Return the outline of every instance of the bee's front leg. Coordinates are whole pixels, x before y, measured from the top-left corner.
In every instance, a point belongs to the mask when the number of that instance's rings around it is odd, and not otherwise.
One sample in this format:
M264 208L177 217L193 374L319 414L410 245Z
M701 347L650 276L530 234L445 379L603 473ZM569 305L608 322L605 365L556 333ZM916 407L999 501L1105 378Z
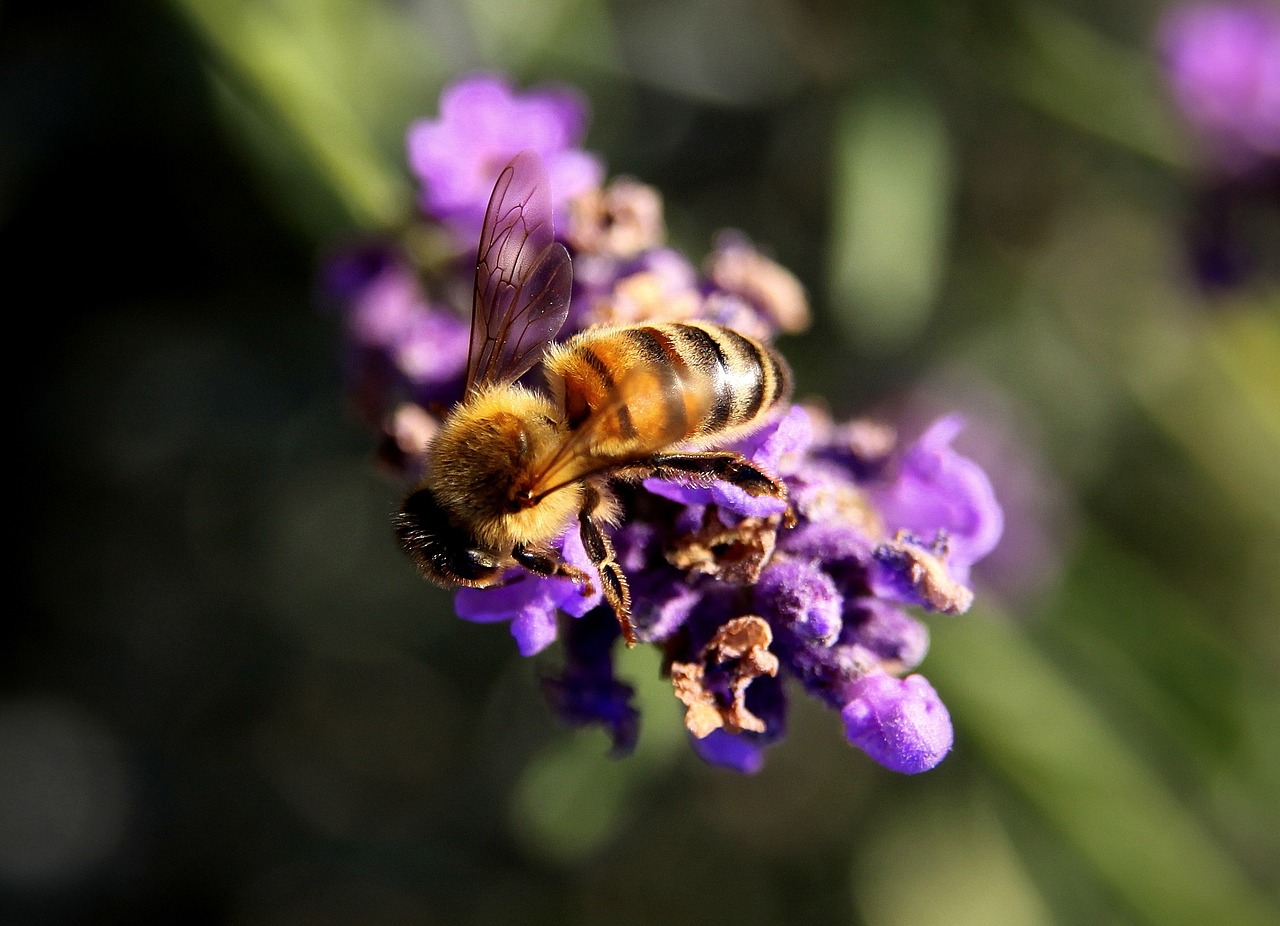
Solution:
M512 551L512 557L518 565L540 577L561 577L569 579L582 587L584 596L592 595L594 588L590 575L581 569L566 562L553 551L528 548L523 544L517 544Z
M602 500L597 489L588 487L583 505L578 517L580 535L586 552L598 570L603 587L604 597L614 612L619 624L627 647L636 646L637 638L631 616L631 598L626 578L615 558L615 552L610 541L593 517Z

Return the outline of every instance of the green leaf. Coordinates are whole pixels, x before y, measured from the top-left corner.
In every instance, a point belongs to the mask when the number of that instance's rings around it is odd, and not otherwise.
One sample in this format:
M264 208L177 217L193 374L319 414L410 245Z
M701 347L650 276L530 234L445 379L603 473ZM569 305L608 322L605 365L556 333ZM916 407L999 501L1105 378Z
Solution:
M1018 626L991 613L974 613L961 619L933 622L934 647L925 668L958 721L958 750L975 749L993 769L1012 783L1071 842L1113 892L1152 926L1201 926L1206 923L1257 926L1280 921L1280 912L1246 878L1190 811L1091 706L1087 697L1070 683Z

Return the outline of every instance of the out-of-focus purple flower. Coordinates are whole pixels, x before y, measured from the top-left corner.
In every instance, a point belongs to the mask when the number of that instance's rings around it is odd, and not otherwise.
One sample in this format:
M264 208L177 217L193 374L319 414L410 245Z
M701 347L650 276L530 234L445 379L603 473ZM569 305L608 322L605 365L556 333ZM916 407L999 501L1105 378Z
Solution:
M586 253L580 256L575 265L574 296L571 310L574 321L581 327L598 324L633 324L643 321L685 321L701 317L702 302L696 270L683 254L668 247L656 247L626 259L621 259L609 254Z
M854 698L844 707L841 713L848 739L882 765L899 772L915 774L935 767L953 746L953 730L949 714L932 686L922 676L914 675L902 679L880 673L870 673L856 682Z
M390 249L361 247L336 255L326 268L325 293L328 300L337 304L343 319L347 349L346 368L347 387L364 417L379 427L398 405L407 401L421 407L453 401L460 393L469 340L469 322L449 307L430 302L417 276L406 260Z
M570 623L563 642L564 666L560 675L543 679L543 691L556 714L573 726L600 725L609 732L614 756L626 755L634 750L639 734L639 713L632 703L634 689L614 677L613 646L620 633L617 622L606 609L597 609Z
M626 259L663 244L666 235L661 196L655 189L630 178L617 178L607 188L590 190L573 200L565 238L569 246L579 253L590 253Z
M738 232L726 231L717 236L714 249L707 262L706 275L713 293L737 297L749 304L765 319L773 330L794 333L805 330L810 322L808 302L801 283L791 272L760 252L746 236Z
M519 94L504 77L483 73L461 79L443 90L438 118L416 121L406 134L409 165L422 184L420 205L426 215L451 227L462 246L476 243L495 179L507 162L521 150L531 149L541 156L550 177L552 199L559 225L567 221L569 200L600 185L604 167L597 157L580 149L587 122L587 105L575 89L567 87L541 87Z
M1164 18L1159 29L1159 46L1166 76L1175 104L1192 129L1203 139L1220 166L1230 170L1249 170L1264 162L1280 158L1280 7L1260 2L1237 3L1197 3L1173 8Z

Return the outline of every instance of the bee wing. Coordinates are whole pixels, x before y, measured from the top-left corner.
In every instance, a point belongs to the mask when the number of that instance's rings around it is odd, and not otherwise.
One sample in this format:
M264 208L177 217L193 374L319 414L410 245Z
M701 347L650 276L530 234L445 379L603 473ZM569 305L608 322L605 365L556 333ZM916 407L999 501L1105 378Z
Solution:
M566 248L555 241L548 176L537 153L525 150L510 161L498 177L487 208L478 249L466 390L468 394L488 383L513 383L537 362L566 319L570 300L571 262Z
M640 462L654 454L691 438L691 421L704 421L714 401L713 381L690 373L678 366L635 365L613 384L603 402L597 405L537 467L530 490L534 497L544 496L582 478Z

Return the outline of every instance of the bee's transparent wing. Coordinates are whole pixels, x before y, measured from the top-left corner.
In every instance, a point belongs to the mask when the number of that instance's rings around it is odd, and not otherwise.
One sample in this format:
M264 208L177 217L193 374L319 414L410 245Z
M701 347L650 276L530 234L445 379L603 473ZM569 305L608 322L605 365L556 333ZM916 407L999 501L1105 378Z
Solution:
M571 285L571 262L568 252L554 237L549 179L538 154L525 150L513 158L498 176L487 210L479 242L467 376L467 394L486 384L514 382L540 360L548 343L557 335L567 316Z
M679 444L698 429L695 423L705 420L714 402L713 382L709 377L692 375L678 366L663 367L641 364L624 371L600 404L592 409L534 469L530 489L534 497L542 497L584 477L626 467Z

